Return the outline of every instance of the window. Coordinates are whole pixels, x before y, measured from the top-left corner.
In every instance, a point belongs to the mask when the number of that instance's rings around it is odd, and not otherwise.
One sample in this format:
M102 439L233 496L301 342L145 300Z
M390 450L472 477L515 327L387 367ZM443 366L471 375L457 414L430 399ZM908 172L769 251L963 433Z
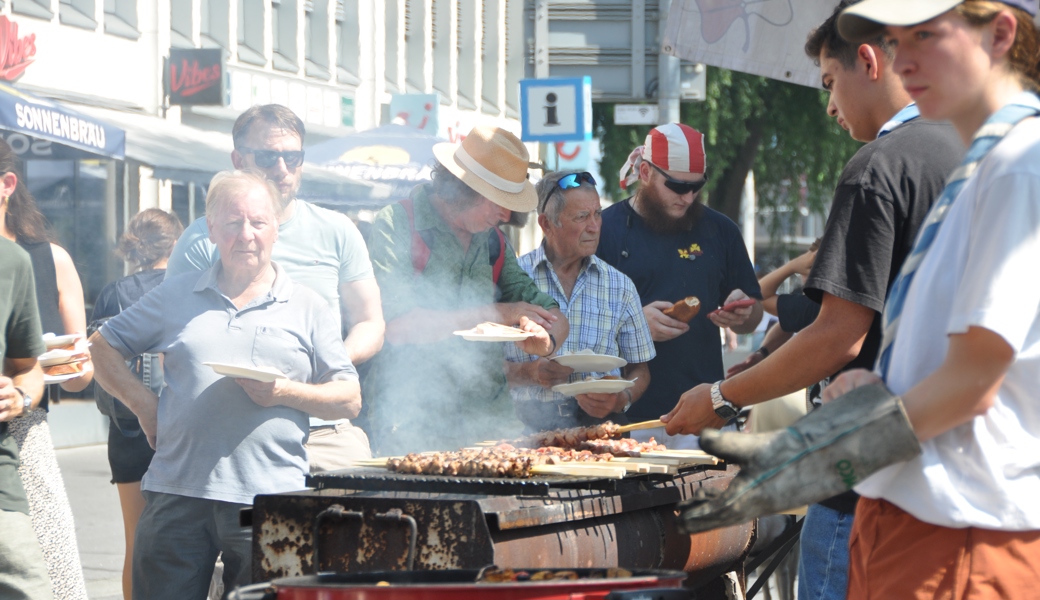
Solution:
M502 73L500 69L500 57L502 56L500 27L502 11L501 0L484 0L482 15L481 61L482 71L482 108L486 113L497 114L501 109L501 94L500 87Z
M49 20L53 17L50 0L12 0L12 12Z
M200 20L201 46L211 48L229 48L229 0L200 0ZM172 0L172 2L183 1L185 0Z
M137 40L140 36L138 29L136 0L105 0L104 6L105 18L105 32L111 34Z
M329 34L328 23L329 9L328 0L306 0L304 5L305 19L305 30L304 37L306 45L306 75L327 80L330 76L329 65Z
M395 93L399 91L399 58L400 34L398 21L400 6L400 0L387 0L385 6L385 23L386 27L385 44L385 71L386 91L390 93Z
M458 102L460 107L471 110L475 108L476 90L476 73L477 59L476 52L477 36L481 33L476 20L477 16L472 5L467 7L463 2L459 2L457 10L458 27L457 48L457 74Z
M239 60L246 63L263 66L267 64L263 48L264 28L264 5L263 0L238 0L238 47L237 51Z
M96 29L97 23L94 12L95 8L94 4L94 0L59 0L59 17L60 23L92 30Z
M358 22L358 0L336 0L336 11L335 15L337 43L337 82L355 85L360 84L359 70L360 58L360 32Z
M425 30L427 15L425 0L405 0L406 87L408 93L425 93L426 89L424 72L427 40Z
M174 0L170 2L171 16L170 24L171 30L171 46L181 48L190 48L194 47L192 27L192 2L179 2Z
M506 66L505 81L506 116L510 118L519 118L519 82L524 76L525 52L523 35L522 35L524 19L524 2L520 0L504 0L505 4L505 62ZM510 31L514 26L518 30L510 36Z
M273 65L276 69L293 72L298 71L297 56L297 0L271 0L272 14Z
M454 16L451 10L451 2L443 0L439 2L435 0L433 4L431 29L432 35L433 59L433 89L440 94L442 99L449 102L455 97L452 70L452 56L456 49L451 42L452 31L458 27L453 22ZM458 10L462 10L460 2Z

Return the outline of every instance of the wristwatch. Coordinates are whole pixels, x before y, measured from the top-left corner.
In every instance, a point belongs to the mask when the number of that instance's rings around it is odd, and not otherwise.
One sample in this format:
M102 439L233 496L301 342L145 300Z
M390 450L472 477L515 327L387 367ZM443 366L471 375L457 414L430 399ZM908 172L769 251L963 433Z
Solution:
M23 408L22 412L18 417L23 417L32 411L32 397L22 389L18 387L13 388L22 395L23 401Z
M716 382L711 386L710 391L714 411L719 417L728 421L737 417L741 409L724 398L720 389L721 380Z
M631 392L628 388L624 390L627 396L627 400L625 405L623 409L622 408L622 413L626 413L630 409L634 402Z

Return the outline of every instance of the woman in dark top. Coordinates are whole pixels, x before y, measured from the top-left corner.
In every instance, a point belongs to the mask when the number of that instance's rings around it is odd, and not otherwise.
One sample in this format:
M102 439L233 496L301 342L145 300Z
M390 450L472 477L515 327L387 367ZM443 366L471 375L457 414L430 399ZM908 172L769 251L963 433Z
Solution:
M0 235L18 243L31 255L37 298L43 331L57 334L86 333L86 319L82 286L71 257L64 249L54 243L47 222L24 184L16 156L8 144L0 139ZM54 595L57 600L87 600L86 589L79 557L72 514L54 451L47 421L46 396L39 408L10 423L10 433L18 444L21 457L19 470L27 495L33 527L42 548ZM83 366L84 375L61 383L61 387L69 391L80 391L90 384L93 374L92 364L88 361Z
M167 261L183 228L177 216L159 209L146 209L132 218L120 240L116 253L132 267L133 274L108 284L99 294L91 318L92 323L114 316L134 303L163 281ZM122 580L125 599L131 597L132 560L136 527L145 504L141 491L141 481L154 453L134 416L127 410L128 418L110 418L108 456L113 476L112 482L117 485L123 517L126 548Z

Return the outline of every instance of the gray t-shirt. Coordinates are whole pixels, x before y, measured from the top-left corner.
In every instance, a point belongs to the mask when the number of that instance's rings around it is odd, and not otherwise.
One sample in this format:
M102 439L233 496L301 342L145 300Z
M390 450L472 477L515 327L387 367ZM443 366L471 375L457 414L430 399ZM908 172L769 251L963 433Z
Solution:
M347 282L375 278L367 247L358 229L350 219L341 213L321 208L301 200L296 200L296 209L292 218L280 224L278 240L273 247L272 260L278 263L295 282L309 287L325 299L333 309L338 332L340 325L340 285ZM219 251L209 239L209 233L205 218L199 218L186 229L175 246L167 267L167 278L188 272L207 269L219 262Z
M309 288L294 284L278 264L272 290L239 309L215 287L220 263L210 269L169 278L129 308L107 322L99 333L126 358L146 352L163 353L166 386L159 399L156 453L141 485L144 490L239 503L252 504L254 496L302 489L309 464L303 445L308 431L308 415L298 410L282 406L265 408L255 404L235 381L218 375L203 362L277 368L294 381L314 384L338 380L357 380L357 374L340 339L329 305Z

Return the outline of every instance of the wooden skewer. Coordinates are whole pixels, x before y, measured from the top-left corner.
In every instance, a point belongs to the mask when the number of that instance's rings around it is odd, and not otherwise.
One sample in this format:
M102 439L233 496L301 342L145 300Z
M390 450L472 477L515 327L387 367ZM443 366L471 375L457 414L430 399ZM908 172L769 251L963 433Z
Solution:
M660 419L656 420L631 424L622 426L618 428L619 433L626 433L631 431L649 429L663 427L664 423Z
M588 464L568 464L566 465L538 465L531 468L532 474L547 475L558 475L602 477L621 479L625 477L626 471L623 467L606 465L602 466L592 466Z

